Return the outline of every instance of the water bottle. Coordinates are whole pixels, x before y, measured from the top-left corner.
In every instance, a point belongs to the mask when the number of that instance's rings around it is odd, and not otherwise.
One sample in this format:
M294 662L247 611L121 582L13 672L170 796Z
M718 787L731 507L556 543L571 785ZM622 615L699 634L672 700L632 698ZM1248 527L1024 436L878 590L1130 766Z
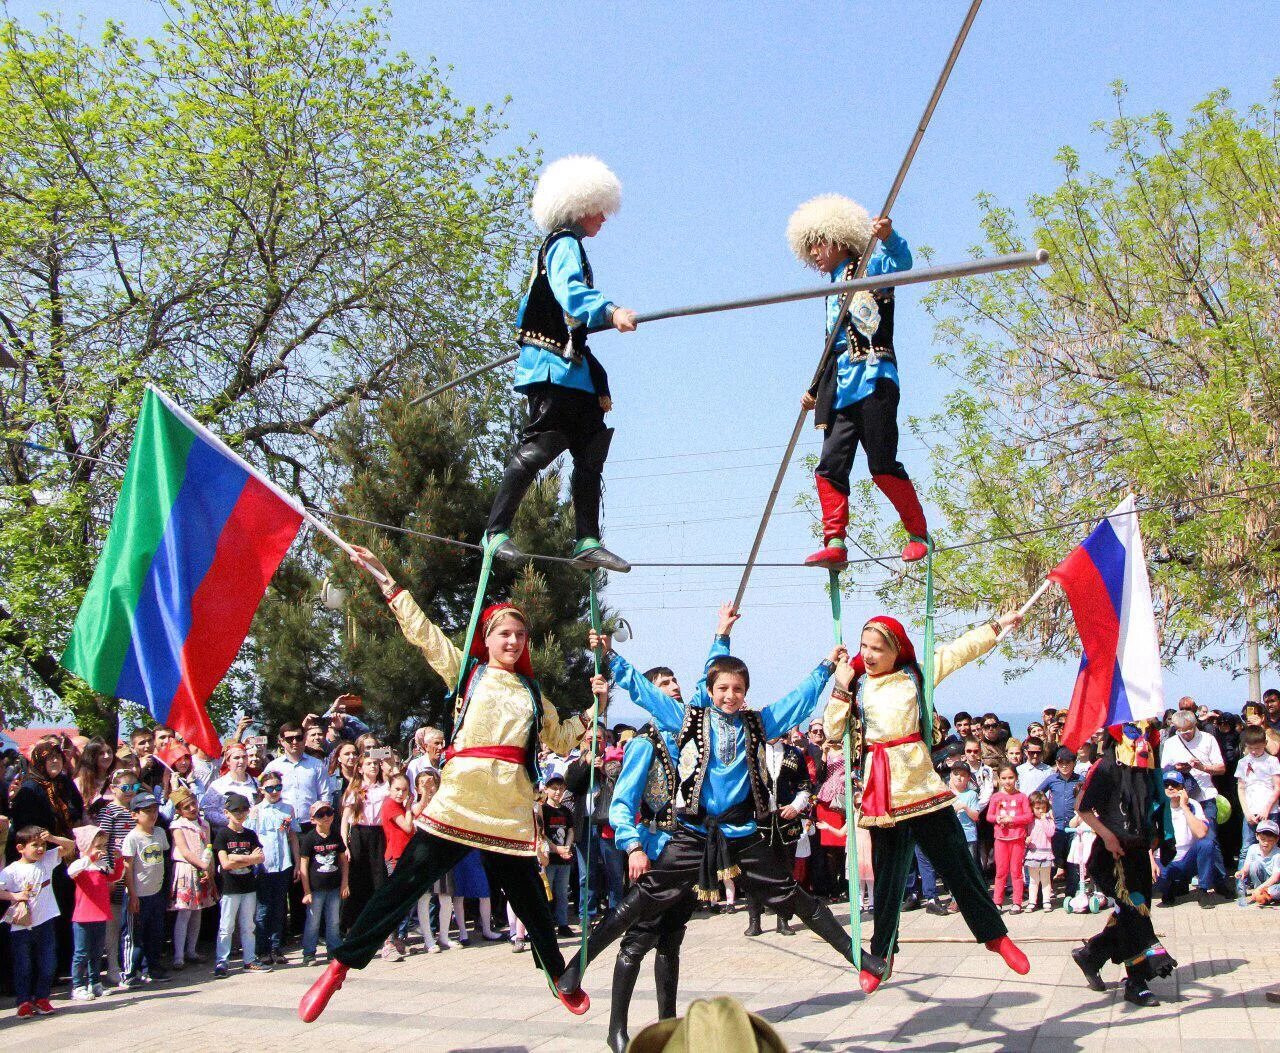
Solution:
M1237 897L1236 902L1237 906L1243 908L1249 906L1249 899L1245 880L1243 877L1237 880Z

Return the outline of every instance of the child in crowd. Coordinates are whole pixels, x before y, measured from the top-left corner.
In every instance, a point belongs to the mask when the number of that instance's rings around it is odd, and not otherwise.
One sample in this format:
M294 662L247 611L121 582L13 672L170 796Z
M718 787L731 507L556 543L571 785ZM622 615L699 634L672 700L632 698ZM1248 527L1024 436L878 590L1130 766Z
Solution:
M1280 818L1277 807L1280 797L1280 761L1266 751L1267 738L1266 729L1256 726L1249 726L1244 729L1242 736L1244 754L1237 763L1235 775L1238 787L1238 796L1243 812L1242 856L1256 840L1255 832L1258 824L1264 820Z
M386 880L385 852L386 848L381 819L382 805L389 793L389 787L384 778L379 757L364 753L342 801L342 835L348 847L352 895L342 906L343 927L348 929L363 907Z
M272 966L259 962L256 957L255 920L257 905L257 885L254 870L264 862L265 856L258 835L245 825L251 807L248 798L234 791L226 796L225 805L228 825L217 830L213 846L223 873L223 890L214 977L227 977L233 933L238 926L245 972L270 972Z
M1277 844L1280 839L1280 825L1269 819L1264 819L1256 825L1256 842L1249 847L1240 869L1235 876L1238 882L1242 882L1242 891L1249 894L1250 899L1257 905L1275 905L1280 902L1280 853L1277 849Z
M53 921L61 914L51 886L54 868L74 854L75 842L59 837L38 826L27 826L17 830L14 836L17 859L0 871L0 900L11 902L2 920L10 927L13 979L19 1019L56 1012L49 999L56 970L56 940Z
M171 848L166 832L158 827L159 801L152 793L139 793L129 804L136 826L125 838L122 846L125 879L128 890L131 955L128 972L123 981L125 987L135 987L145 982L167 980L168 974L161 964L165 937L166 898L165 893L165 859Z
M218 902L218 893L214 876L214 858L209 825L201 815L199 804L194 792L188 786L178 785L170 792L170 801L176 816L169 828L172 841L173 879L169 908L174 912L172 969L182 971L188 961L199 963L205 960L197 952L202 911Z
M331 802L323 798L312 805L310 816L313 827L300 838L299 864L303 891L303 903L307 909L302 944L302 965L314 965L320 930L323 923L326 950L330 958L339 942L339 909L341 901L349 897L348 862L345 843L335 827L335 810Z
M298 835L302 828L292 806L282 800L283 776L278 770L266 770L259 781L264 797L252 809L245 826L256 834L265 859L257 872L257 902L255 912L256 935L255 948L262 961L269 965L287 963L283 945L289 889L293 880L295 862L299 856Z
M975 863L979 863L978 828L977 824L982 815L978 791L973 785L972 770L962 757L955 760L947 770L948 778L948 787L955 796L952 804L965 837L966 849ZM960 909L959 903L953 898L948 905L948 913L958 913Z
M110 783L110 798L99 811L98 824L107 835L106 863L110 868L123 858L123 841L135 824L129 806L133 796L143 791L136 769L124 767L113 772ZM122 933L127 930L128 907L126 886L121 867L121 875L111 887L111 915L106 924L105 940L108 982L113 988L122 984ZM131 946L123 950L123 959L126 964L131 956Z
M103 995L99 972L101 960L106 949L107 924L112 915L111 888L123 875L123 859L117 856L112 864L108 862L109 835L99 827L91 825L75 828L74 835L79 857L69 865L68 873L77 886L73 916L72 998L81 1002Z
M574 816L572 807L565 804L565 781L562 775L553 774L545 782L545 802L542 806L542 816L548 848L547 877L552 890L553 910L557 927L557 934L562 938L570 938L574 935L569 926L569 885L572 872Z
M992 796L988 805L987 818L994 828L995 844L995 877L993 900L997 907L1003 906L1006 883L1012 881L1013 903L1009 913L1021 913L1024 897L1024 876L1023 869L1026 851L1026 840L1032 817L1029 798L1018 790L1018 771L1013 765L1005 764L998 769L998 790Z
M408 810L411 805L409 780L405 774L394 774L388 780L389 791L380 812L385 842L384 858L387 875L392 874L414 831L414 824ZM407 951L405 940L413 912L405 916L399 927L384 945L382 955L385 960L403 961Z
M1051 881L1054 860L1053 839L1056 828L1048 797L1042 791L1037 791L1028 796L1033 817L1026 840L1025 864L1029 878L1029 894L1026 909L1032 911L1037 909L1038 899L1042 897L1044 910L1053 910L1052 885Z
M415 781L412 813L415 829L425 829L422 818L440 786L440 773L435 767L419 770ZM436 943L432 918L432 907L435 906L435 917L438 922L440 904L431 898L436 894L436 887L448 883L447 875L418 898L417 911L425 952L436 955L442 948ZM439 895L451 894L450 890Z

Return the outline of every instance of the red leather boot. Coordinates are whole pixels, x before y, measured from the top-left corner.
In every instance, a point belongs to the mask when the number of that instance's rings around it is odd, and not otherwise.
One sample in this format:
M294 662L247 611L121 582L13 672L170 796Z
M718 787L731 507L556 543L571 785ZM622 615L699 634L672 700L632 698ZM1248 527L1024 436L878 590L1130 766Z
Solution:
M1015 972L1022 975L1029 973L1030 965L1025 953L1015 944L1009 936L1005 935L997 940L989 941L985 943L987 949L1000 955L1009 967Z
M893 505L911 539L902 551L903 562L914 562L923 559L928 553L926 519L913 484L910 480L887 474L879 474L872 477L875 484Z
M824 547L806 558L805 565L831 569L844 566L848 561L845 539L849 514L848 495L840 493L829 480L820 475L815 475L822 516Z
M325 970L304 995L299 1004L298 1013L301 1020L305 1023L312 1023L320 1016L334 993L341 988L349 967L341 962L335 960L330 962Z

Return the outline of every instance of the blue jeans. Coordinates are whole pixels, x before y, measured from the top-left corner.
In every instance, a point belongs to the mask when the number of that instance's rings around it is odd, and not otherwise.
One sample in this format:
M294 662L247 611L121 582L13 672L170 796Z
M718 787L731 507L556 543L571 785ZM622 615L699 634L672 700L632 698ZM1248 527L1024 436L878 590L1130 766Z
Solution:
M553 908L556 926L567 926L569 911L569 891L572 868L567 861L561 865L550 865L545 869L553 895Z
M599 838L600 851L603 859L605 876L607 881L609 908L614 910L621 901L625 892L626 880L626 855L617 848L613 839Z
M302 941L302 952L305 957L315 957L322 922L326 949L331 960L334 950L340 941L339 926L340 888L321 890L312 889L311 902L308 906Z
M106 934L107 922L73 923L72 988L88 988L100 983L100 963L106 947Z
M935 869L930 861L918 845L914 848L916 865L918 869L921 897L927 900L937 899L937 889Z
M149 896L139 897L139 911L131 916L130 924L132 951L129 976L134 979L142 974L144 963L149 974L164 974L162 959L165 936L166 894L162 891Z
M257 904L255 918L257 951L262 954L278 952L283 942L289 890L293 875L293 867L276 873L260 873L257 882Z
M588 874L586 853L582 842L576 842L574 847L576 856L579 882L579 904L586 903L588 915L594 915L598 907L597 890L603 886L602 877L603 861L600 854L599 839L594 837L589 840L592 847L590 862L590 873ZM587 887L588 877L591 887Z
M1156 891L1163 897L1174 897L1185 893L1189 889L1190 879L1194 874L1198 879L1199 887L1203 892L1215 887L1215 853L1221 858L1215 839L1204 837L1191 844L1184 858L1173 861L1166 866L1155 886Z
M34 927L10 926L10 936L13 959L12 967L16 1001L19 1006L25 1003L49 998L57 965L55 921L52 919Z
M230 956L233 934L238 927L244 964L248 965L256 960L254 921L257 904L257 892L243 893L224 893L220 903L220 920L216 948L216 960L218 965L227 965Z
M1209 830L1204 840L1211 843L1212 865L1212 876L1207 886L1201 878L1200 887L1210 889L1218 888L1227 894L1233 894L1233 890L1228 887L1227 872L1218 836L1216 798L1208 802L1201 802Z

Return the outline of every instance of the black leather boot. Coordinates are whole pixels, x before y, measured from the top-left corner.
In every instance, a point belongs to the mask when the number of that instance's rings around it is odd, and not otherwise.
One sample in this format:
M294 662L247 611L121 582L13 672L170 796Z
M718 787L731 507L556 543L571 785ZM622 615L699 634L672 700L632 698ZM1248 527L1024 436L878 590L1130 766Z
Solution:
M654 964L654 972L659 1020L674 1019L677 1014L677 998L680 968L680 946L679 941L670 942L664 939L659 942Z
M599 922L591 932L587 945L587 963L593 961L603 949L616 940L638 920L645 899L638 886L633 886L616 909ZM581 955L574 954L556 983L557 990L566 994L574 993L580 989L582 980Z
M759 900L754 896L747 896L747 909L749 916L749 924L744 933L747 937L757 937L762 935L761 921L762 917L762 907Z
M799 904L796 917L852 964L853 960L852 941L847 929L837 921L828 906L806 897L812 905L809 909L813 912L806 914L806 904ZM883 959L864 950L861 955L861 970L881 980L888 972L888 963Z
M1071 956L1084 975L1089 988L1097 992L1104 992L1108 989L1100 974L1100 970L1107 960L1105 956L1100 956L1090 947L1091 941L1085 941L1081 947L1072 950Z
M780 912L777 916L776 928L776 932L781 935L788 936L794 935L794 931L789 922L789 918Z
M656 934L643 933L625 938L615 961L612 982L610 1018L607 1042L612 1053L624 1053L629 1040L627 1027L630 1002L644 956L656 943Z

